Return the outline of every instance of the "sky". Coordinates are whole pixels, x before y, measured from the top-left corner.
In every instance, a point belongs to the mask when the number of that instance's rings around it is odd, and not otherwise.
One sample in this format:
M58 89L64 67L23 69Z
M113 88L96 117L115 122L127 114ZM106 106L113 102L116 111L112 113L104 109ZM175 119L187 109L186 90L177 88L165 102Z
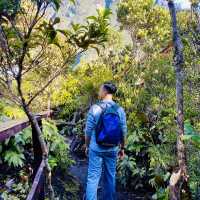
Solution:
M188 9L190 9L191 4L190 0L174 0L174 3L175 1L177 8L182 10L183 8L183 10ZM156 0L156 4L157 2L158 4L167 6L167 2L164 0Z

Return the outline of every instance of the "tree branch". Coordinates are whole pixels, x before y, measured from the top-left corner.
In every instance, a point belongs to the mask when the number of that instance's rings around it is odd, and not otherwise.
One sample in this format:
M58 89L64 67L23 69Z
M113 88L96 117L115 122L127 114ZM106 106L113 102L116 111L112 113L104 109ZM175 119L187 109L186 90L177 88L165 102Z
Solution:
M23 64L25 56L27 52L29 41L30 37L34 27L35 27L35 26L44 15L47 7L48 5L47 3L46 6L42 9L44 9L41 15L39 17L40 11L42 4L40 4L37 6L37 10L33 19L29 27L27 32L24 37L23 44L21 52L21 55L18 61L19 71L17 77L18 75L18 79L21 78L21 74L23 70Z
M27 105L29 106L35 98L45 90L53 81L54 80L61 74L64 68L59 69L61 70L57 70L54 74L44 86L34 94L32 98L28 101Z

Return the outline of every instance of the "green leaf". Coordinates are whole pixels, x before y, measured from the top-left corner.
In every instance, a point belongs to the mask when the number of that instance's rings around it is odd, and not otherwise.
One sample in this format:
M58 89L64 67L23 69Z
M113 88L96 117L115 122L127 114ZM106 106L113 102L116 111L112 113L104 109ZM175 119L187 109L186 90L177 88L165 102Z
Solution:
M193 145L200 149L200 135L184 135L182 139L185 141L189 141L193 143Z
M75 5L76 4L76 0L69 0L71 3Z
M75 32L79 30L81 27L81 25L77 23L75 24L76 23L71 23L71 25L73 29Z
M98 18L95 16L91 16L87 17L87 19L94 20L94 21L98 21Z
M186 135L191 135L196 134L196 132L194 128L193 127L190 122L185 122L184 126L184 130Z
M193 135L184 135L182 139L185 141L187 141L191 140L192 136Z
M49 163L51 168L53 169L53 168L57 167L58 163L58 159L57 161L56 157L50 155L48 160L48 164Z
M52 0L52 2L55 6L55 9L58 10L59 10L61 2L61 0Z
M193 135L191 139L192 139L193 142L199 145L200 145L200 135Z
M32 130L29 126L28 128L24 129L21 134L22 134L22 137L25 142L25 144L28 144L32 142Z
M1 153L3 149L2 144L0 144L0 153Z
M16 136L15 134L15 140L16 146L18 144L25 145L25 141L22 136L21 134L17 134Z
M52 25L54 25L60 23L60 18L58 17L57 16L54 20Z
M66 37L68 37L73 33L69 30L65 29L65 30L58 29L56 30L65 36Z
M8 164L9 166L18 167L22 167L24 163L25 162L23 162L25 158L23 154L21 153L20 153L13 151L9 150L5 152L5 156L4 159Z
M103 8L99 8L101 9L97 9L97 12L99 16L105 19L109 19L109 17L112 13L111 9L105 8L107 9Z
M97 54L100 55L100 51L98 47L91 45L90 47L96 50Z
M5 15L13 15L13 14L15 15L19 9L20 5L20 0L1 0L0 3L0 13L5 13Z
M45 31L48 37L48 40L49 44L52 44L57 35L57 32L52 25L49 25Z

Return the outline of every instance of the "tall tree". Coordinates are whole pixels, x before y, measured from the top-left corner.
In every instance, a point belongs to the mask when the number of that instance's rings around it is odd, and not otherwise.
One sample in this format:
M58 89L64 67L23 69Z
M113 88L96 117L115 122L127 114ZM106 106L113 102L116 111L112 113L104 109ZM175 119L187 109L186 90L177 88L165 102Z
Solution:
M168 5L170 13L172 26L173 43L174 49L174 67L176 78L176 96L177 112L177 116L176 120L177 124L177 146L178 168L178 172L173 172L173 173L170 179L170 199L173 200L178 200L185 199L187 198L183 198L185 192L189 197L189 190L187 190L188 186L187 164L186 163L186 152L184 143L182 139L183 139L184 133L184 110L183 106L184 102L183 95L183 90L184 68L183 46L181 39L181 38L177 24L176 10L175 7L173 0L169 0Z

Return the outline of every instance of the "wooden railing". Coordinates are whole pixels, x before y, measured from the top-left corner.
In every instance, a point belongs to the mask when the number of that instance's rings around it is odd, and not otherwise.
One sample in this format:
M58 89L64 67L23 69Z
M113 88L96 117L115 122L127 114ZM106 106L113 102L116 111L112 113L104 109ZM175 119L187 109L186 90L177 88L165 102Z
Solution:
M45 198L45 172L44 168L45 166L42 157L42 151L36 132L32 126L32 141L34 157L33 172L33 183L30 191L27 197L27 200L44 200ZM7 139L17 134L24 129L30 126L30 123L28 119L26 118L27 119L9 121L4 123L0 124L0 142L2 142ZM37 120L41 129L42 129L42 118L46 118L47 117L49 113L45 112L42 113L38 114L37 113L36 118Z

